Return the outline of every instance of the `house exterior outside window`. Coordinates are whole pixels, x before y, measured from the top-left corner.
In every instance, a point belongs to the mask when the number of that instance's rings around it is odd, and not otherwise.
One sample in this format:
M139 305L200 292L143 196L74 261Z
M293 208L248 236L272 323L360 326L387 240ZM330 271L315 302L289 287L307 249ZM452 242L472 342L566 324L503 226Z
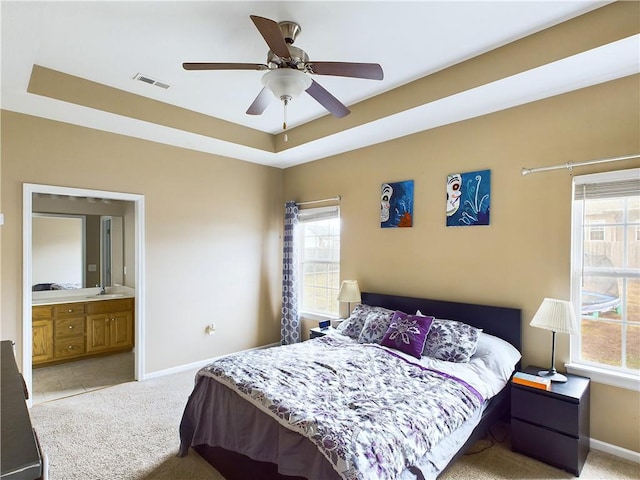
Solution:
M587 375L600 382L640 391L640 241L637 234L640 223L640 168L615 172L579 176L574 178L572 214L572 299L578 318L579 334L571 337L571 362L568 368L570 372Z
M300 278L301 283L298 290L300 294L300 312L336 318L339 313L339 304L336 299L338 294L340 283L340 226L339 207L334 207L313 208L301 210L299 214L299 225L298 232L301 247L300 254Z

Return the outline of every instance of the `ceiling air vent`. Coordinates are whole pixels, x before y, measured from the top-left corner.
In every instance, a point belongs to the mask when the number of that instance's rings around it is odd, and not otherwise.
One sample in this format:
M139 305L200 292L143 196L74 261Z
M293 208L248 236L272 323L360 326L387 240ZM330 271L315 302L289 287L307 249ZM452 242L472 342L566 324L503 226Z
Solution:
M169 89L170 85L164 82L159 81L148 76L140 73L139 73L135 75L134 79L145 83L159 87L165 89Z

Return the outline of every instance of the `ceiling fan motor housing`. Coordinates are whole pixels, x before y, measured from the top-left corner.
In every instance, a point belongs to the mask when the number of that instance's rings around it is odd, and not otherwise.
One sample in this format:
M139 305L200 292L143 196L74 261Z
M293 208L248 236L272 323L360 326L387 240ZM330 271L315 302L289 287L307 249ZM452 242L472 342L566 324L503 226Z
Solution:
M284 59L275 54L271 51L268 52L267 62L270 68L292 68L304 71L309 60L307 53L301 49L292 45L287 45L290 54L290 58Z

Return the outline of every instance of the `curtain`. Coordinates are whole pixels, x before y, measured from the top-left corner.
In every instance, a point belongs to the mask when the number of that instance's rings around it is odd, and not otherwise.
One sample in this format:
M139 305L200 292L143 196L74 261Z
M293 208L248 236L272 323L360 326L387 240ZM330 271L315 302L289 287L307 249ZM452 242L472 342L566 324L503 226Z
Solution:
M285 217L283 251L282 307L281 328L281 344L284 345L301 342L300 324L298 313L297 278L297 261L296 256L295 233L298 217L299 210L297 205L293 200L285 203Z

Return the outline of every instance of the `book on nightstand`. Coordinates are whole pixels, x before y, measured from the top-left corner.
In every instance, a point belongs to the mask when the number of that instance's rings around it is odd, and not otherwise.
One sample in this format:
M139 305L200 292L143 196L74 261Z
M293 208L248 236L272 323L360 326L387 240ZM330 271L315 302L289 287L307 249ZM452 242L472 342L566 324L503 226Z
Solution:
M549 391L551 388L551 380L543 377L522 372L516 372L512 378L512 382L518 384Z

